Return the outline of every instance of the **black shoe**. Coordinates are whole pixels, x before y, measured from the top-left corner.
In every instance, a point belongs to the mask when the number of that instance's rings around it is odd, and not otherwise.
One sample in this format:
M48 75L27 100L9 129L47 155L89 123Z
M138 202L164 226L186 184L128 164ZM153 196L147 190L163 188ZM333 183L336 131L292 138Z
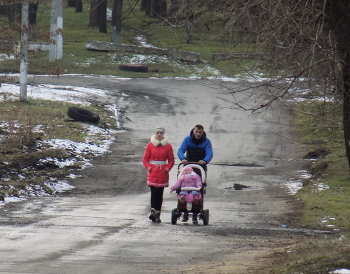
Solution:
M197 215L193 214L193 216L192 220L193 224L198 224L198 220Z
M152 222L156 222L156 211L153 207L151 210L151 215L150 213L149 218Z
M156 222L160 223L161 221L160 216L161 212L160 211L156 211Z
M183 217L182 222L187 222L189 218L189 217L188 213L184 213Z

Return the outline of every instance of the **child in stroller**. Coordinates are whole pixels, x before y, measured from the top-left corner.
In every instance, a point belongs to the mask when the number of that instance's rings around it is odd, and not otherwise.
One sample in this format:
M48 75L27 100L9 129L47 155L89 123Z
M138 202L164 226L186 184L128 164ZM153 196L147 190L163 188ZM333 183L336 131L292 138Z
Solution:
M182 173L180 177L175 184L171 187L170 188L170 193L171 193L176 189L181 189L180 193L179 191L178 199L180 203L185 203L185 201L191 203L194 201L198 201L200 200L202 196L200 192L199 191L202 186L201 178L198 174L194 172L192 168L187 166L183 168ZM195 188L199 189L198 190L186 191L185 189L186 187Z
M180 166L184 164L179 164L178 170L177 181L170 189L171 194L175 189L178 196L178 204L177 208L173 209L172 214L172 224L176 224L177 220L181 217L182 213L184 214L183 218L183 222L187 222L189 213L192 213L193 224L198 224L198 217L203 220L204 225L207 225L209 221L209 210L203 210L203 203L205 191L206 183L205 181L206 177L206 173L200 165L191 163L183 167L183 168L180 172Z

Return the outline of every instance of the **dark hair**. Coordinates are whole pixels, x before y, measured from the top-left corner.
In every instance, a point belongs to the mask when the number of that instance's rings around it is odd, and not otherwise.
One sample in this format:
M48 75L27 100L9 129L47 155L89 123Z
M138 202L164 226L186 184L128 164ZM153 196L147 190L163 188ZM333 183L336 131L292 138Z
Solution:
M204 127L202 125L198 124L193 128L197 128L199 130L203 130L204 132Z

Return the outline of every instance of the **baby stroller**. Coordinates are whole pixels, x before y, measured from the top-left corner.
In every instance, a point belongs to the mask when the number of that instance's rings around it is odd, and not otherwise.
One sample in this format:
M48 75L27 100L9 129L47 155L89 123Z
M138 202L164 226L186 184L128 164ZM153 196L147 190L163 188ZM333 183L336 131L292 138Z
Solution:
M195 173L197 173L201 177L202 183L202 188L196 188L184 187L175 190L178 196L181 190L190 191L196 190L201 192L201 198L199 201L190 203L185 201L186 202L180 202L178 199L178 203L177 207L172 210L171 221L172 224L175 225L182 215L182 213L186 214L191 214L196 213L199 220L203 220L204 225L209 225L209 209L203 209L204 195L206 192L206 171L197 163L191 163L186 165L186 167L191 167ZM178 171L177 178L180 178L183 170L184 165L182 163L178 165Z

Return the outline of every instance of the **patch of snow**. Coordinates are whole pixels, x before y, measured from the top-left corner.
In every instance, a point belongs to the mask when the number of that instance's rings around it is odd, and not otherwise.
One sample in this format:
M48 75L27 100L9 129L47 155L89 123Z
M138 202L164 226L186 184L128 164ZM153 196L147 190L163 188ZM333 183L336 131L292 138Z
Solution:
M10 54L10 55L4 53L0 53L0 61L1 61L9 59L14 59L18 58L18 56L14 54Z
M303 187L303 182L302 182L304 179L311 178L311 174L307 173L309 172L305 170L301 170L297 172L301 173L300 174L298 179L292 179L288 181L287 181L283 184L287 189L288 194L293 195L295 195L298 191L300 189Z
M76 142L70 140L64 139L54 139L38 141L41 146L46 145L55 149L63 149L69 153L73 157L69 159L61 160L55 158L51 158L41 159L40 162L44 163L49 162L53 163L61 168L67 166L72 166L76 163L79 163L82 169L93 166L89 161L89 156L93 157L100 156L110 151L108 146L113 142L114 138L111 136L109 140L102 140L101 146L94 143Z
M19 197L12 196L10 197L5 197L4 199L4 203L17 202L25 200L25 197L21 197L23 198Z
M153 45L148 43L147 44L146 37L145 35L144 35L138 35L137 37L136 35L136 40L138 41L141 46L151 48L158 48Z
M90 105L90 103L84 100L88 95L91 98L97 98L101 96L106 96L110 92L105 90L81 87L69 86L64 86L44 84L40 84L35 86L29 85L27 87L27 94L29 98L42 99L47 100L67 102L80 104L84 106ZM2 93L11 95L14 97L19 97L20 86L18 85L2 83L1 87Z
M46 182L45 185L50 188L53 193L54 194L55 194L69 190L76 188L68 183L69 182L63 181L59 181L57 182L53 182L55 183L50 182Z
M66 177L73 179L82 177L84 176L72 174L70 174Z
M350 269L346 269L342 268L344 269L339 269L329 272L331 274L350 274Z
M331 221L335 221L336 219L335 217L331 217L327 216L328 217L324 217L320 222L322 224L326 226L332 228L330 227L335 227L335 225L331 223L333 222Z

